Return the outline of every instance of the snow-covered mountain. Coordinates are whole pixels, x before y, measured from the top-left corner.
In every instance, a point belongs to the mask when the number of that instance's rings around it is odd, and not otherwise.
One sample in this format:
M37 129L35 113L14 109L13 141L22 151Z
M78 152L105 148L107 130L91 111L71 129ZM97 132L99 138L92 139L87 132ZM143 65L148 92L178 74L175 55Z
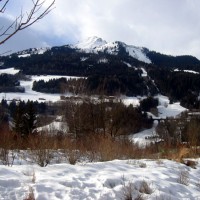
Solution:
M81 41L74 45L75 47L80 49L89 50L91 51L97 49L97 48L102 46L106 44L107 44L107 42L101 38L99 38L95 36L94 37L90 37L85 40Z
M145 48L133 46L134 45L128 45L122 42L117 41L113 42L107 42L101 38L99 38L95 36L96 37L90 37L83 41L79 42L72 47L74 47L88 53L92 53L105 52L111 54L117 55L119 52L122 47L128 54L130 56L137 59L138 60L149 64L151 61L147 56L145 52Z

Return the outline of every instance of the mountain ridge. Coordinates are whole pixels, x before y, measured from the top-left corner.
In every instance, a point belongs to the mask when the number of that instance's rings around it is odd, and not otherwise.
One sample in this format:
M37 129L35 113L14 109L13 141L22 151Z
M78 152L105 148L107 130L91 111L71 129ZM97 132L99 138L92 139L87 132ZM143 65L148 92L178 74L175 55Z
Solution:
M88 54L107 54L117 56L130 57L146 64L153 64L160 67L164 67L181 68L188 70L198 70L199 72L200 66L200 60L194 56L190 55L177 55L179 56L168 55L154 51L150 50L145 47L139 47L132 45L127 44L121 41L108 42L100 37L94 36L95 37L90 37L77 43L73 45L67 44L69 45L58 46L43 48L32 48L14 53L9 56L16 55L20 58L25 57L29 57L33 55L42 54L48 51L54 51L55 49L65 52L67 48L68 50L80 52Z
M96 36L92 37L90 37L74 45L74 47L86 52L91 53L105 52L110 54L117 55L117 54L119 51L119 49L123 47L128 54L130 56L139 60L140 61L150 64L151 62L149 58L145 55L143 47L137 47L132 45L128 45L125 43L120 41L108 42L102 39L103 38L99 38ZM72 46L73 48L73 45Z

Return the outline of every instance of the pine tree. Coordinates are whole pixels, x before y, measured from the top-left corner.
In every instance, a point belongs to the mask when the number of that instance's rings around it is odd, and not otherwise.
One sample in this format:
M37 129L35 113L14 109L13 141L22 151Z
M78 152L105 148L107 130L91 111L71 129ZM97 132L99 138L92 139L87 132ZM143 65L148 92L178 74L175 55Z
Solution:
M26 109L26 113L24 113L23 117L23 121L24 127L23 129L24 133L22 134L26 135L28 134L28 135L33 133L36 127L36 113L33 102L27 102Z
M29 102L29 100L26 105L24 102L21 102L17 105L15 113L13 119L12 125L15 132L23 137L27 136L34 133L32 132L35 132L36 124L36 113L33 102Z

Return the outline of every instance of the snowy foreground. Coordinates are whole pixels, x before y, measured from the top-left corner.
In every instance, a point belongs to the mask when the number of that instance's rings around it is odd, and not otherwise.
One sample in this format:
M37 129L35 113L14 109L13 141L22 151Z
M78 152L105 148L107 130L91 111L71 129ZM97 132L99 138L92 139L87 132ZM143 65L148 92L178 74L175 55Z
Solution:
M173 161L165 160L116 160L108 162L88 163L80 163L75 165L65 164L53 164L43 168L36 165L15 165L11 167L4 166L0 166L0 199L13 200L27 199L29 193L32 191L36 200L59 200L57 199L81 200L85 199L92 200L100 199L105 200L113 199L118 200L127 199L127 195L132 195L133 199L137 197L141 197L141 199L161 199L165 200L184 199L188 199L193 200L200 199L200 164L198 163L195 169Z

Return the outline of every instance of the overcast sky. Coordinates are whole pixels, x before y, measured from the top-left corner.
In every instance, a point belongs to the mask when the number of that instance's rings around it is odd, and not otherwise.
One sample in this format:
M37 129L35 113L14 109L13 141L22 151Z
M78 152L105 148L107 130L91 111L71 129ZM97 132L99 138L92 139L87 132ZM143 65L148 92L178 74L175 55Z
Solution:
M0 52L8 50L15 51L31 47L50 46L72 44L78 41L91 36L97 36L109 41L122 41L128 44L145 47L162 53L166 53L172 55L194 55L200 59L200 0L56 0L55 9L47 16L39 22L23 32L19 33L4 45L0 46ZM0 24L5 23L6 25L10 21L22 11L29 10L32 0L10 0L9 4L5 13L0 17ZM47 3L52 1L47 0Z

